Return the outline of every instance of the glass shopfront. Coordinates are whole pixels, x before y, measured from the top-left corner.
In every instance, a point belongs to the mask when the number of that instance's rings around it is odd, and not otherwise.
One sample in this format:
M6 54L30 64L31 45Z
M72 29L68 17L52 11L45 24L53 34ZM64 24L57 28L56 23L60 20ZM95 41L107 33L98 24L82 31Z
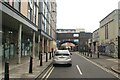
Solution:
M0 50L1 51L0 54L1 52L0 56L2 57L2 60L5 60L8 59L6 60L13 59L17 58L17 51L18 37L18 32L17 32L13 30L9 30L5 29L5 31L3 28L2 39L2 50ZM32 46L29 44L32 44L31 40L32 42L32 39L29 39L27 35L23 34L22 33L22 37L21 50L21 57L29 56L30 54L31 49L32 51Z
M4 30L3 28L2 39L2 54L3 52L2 56L3 60L6 59L10 59L14 57L15 55L15 43L14 39L13 35L14 37L14 32L11 30Z
M32 48L30 39L28 38L29 39L24 39L24 42L22 42L21 47L21 55L22 57L27 56L29 56L31 52Z

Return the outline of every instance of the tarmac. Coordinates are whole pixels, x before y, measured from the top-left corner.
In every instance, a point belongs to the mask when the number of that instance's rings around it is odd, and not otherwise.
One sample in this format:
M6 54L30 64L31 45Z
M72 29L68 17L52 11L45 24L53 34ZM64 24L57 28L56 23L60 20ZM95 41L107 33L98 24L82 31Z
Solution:
M43 64L44 65L40 66L40 61L38 57L35 57L33 60L33 72L31 73L29 73L29 69L30 57L26 57L22 58L21 64L17 64L15 60L10 61L9 64L9 78L27 78L31 79L29 78L33 79L37 78L40 74L44 72L44 70L46 70L52 63L52 59L49 59L49 56L48 58L48 62L46 62L46 57L47 56L43 55ZM96 54L91 55L93 56L91 57L90 57L84 54L84 55L80 53L82 55L92 61L102 66L103 67L108 68L106 69L112 70L120 75L120 59L118 59L106 56L100 55L101 56L99 57L98 59ZM4 69L5 65L6 64L2 63L2 70L0 72L0 79L4 78Z

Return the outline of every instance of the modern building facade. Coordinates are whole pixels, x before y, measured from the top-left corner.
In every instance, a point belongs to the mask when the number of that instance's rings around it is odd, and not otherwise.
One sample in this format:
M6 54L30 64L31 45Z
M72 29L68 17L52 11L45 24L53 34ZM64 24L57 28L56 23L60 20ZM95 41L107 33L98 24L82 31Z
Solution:
M42 52L44 53L45 51L49 52L51 47L50 44L54 46L57 44L53 43L55 44L52 43L55 42L56 38L55 36L56 20L56 2L49 2L49 0L42 1L41 3L44 3L44 9L42 6L43 6L43 5L38 5L40 4L39 0L2 0L4 1L0 1L0 5L2 5L2 8L0 8L0 12L2 13L2 53L0 53L0 55L4 61L5 60L18 59L17 63L21 63L21 61L22 57L31 56L35 58L35 56L38 56L38 52L39 54L40 50L44 50ZM39 17L39 11L41 8L42 7L42 13L43 17ZM39 20L42 20L42 25L39 26ZM40 26L41 28L41 33L40 35L39 28ZM41 36L40 41L39 39L39 35ZM54 7L54 12L52 11ZM45 11L47 12L44 12Z
M93 41L95 45L95 46L99 46L99 52L101 52L101 54L108 55L114 57L118 57L118 54L120 54L118 51L119 47L118 48L119 42L118 44L119 39L118 39L120 27L119 25L120 25L119 19L120 21L120 10L118 9L117 9L113 11L105 17L105 18L100 21L100 28L94 31L93 34Z
M55 50L56 46L56 15L57 17L56 8L57 7L56 2L49 2L49 0L48 1L46 0L42 1L41 0L39 4L40 8L39 13L40 19L39 17L40 21L39 19L40 23L39 21L39 27L38 28L40 32L40 34L44 34L45 35L41 35L39 38L39 41L42 42L42 46L38 47L41 48L42 51L39 50L38 53L41 52L42 52L42 53L51 51L52 48L54 48Z

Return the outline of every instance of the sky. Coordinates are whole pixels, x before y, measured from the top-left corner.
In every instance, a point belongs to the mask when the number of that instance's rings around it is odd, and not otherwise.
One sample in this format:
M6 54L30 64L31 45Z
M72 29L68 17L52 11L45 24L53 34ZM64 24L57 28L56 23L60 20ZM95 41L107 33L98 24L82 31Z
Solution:
M86 32L92 32L99 28L99 22L115 9L118 9L118 3L120 0L56 0L57 4L57 29L69 29L84 28Z

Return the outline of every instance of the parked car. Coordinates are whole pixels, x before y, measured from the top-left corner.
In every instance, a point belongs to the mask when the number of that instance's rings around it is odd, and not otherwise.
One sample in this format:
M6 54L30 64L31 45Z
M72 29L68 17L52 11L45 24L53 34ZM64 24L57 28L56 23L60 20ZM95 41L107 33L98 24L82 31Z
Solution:
M72 66L72 57L71 59L72 55L68 50L57 50L54 55L53 60L53 66L55 66L57 64L66 64L70 66Z

